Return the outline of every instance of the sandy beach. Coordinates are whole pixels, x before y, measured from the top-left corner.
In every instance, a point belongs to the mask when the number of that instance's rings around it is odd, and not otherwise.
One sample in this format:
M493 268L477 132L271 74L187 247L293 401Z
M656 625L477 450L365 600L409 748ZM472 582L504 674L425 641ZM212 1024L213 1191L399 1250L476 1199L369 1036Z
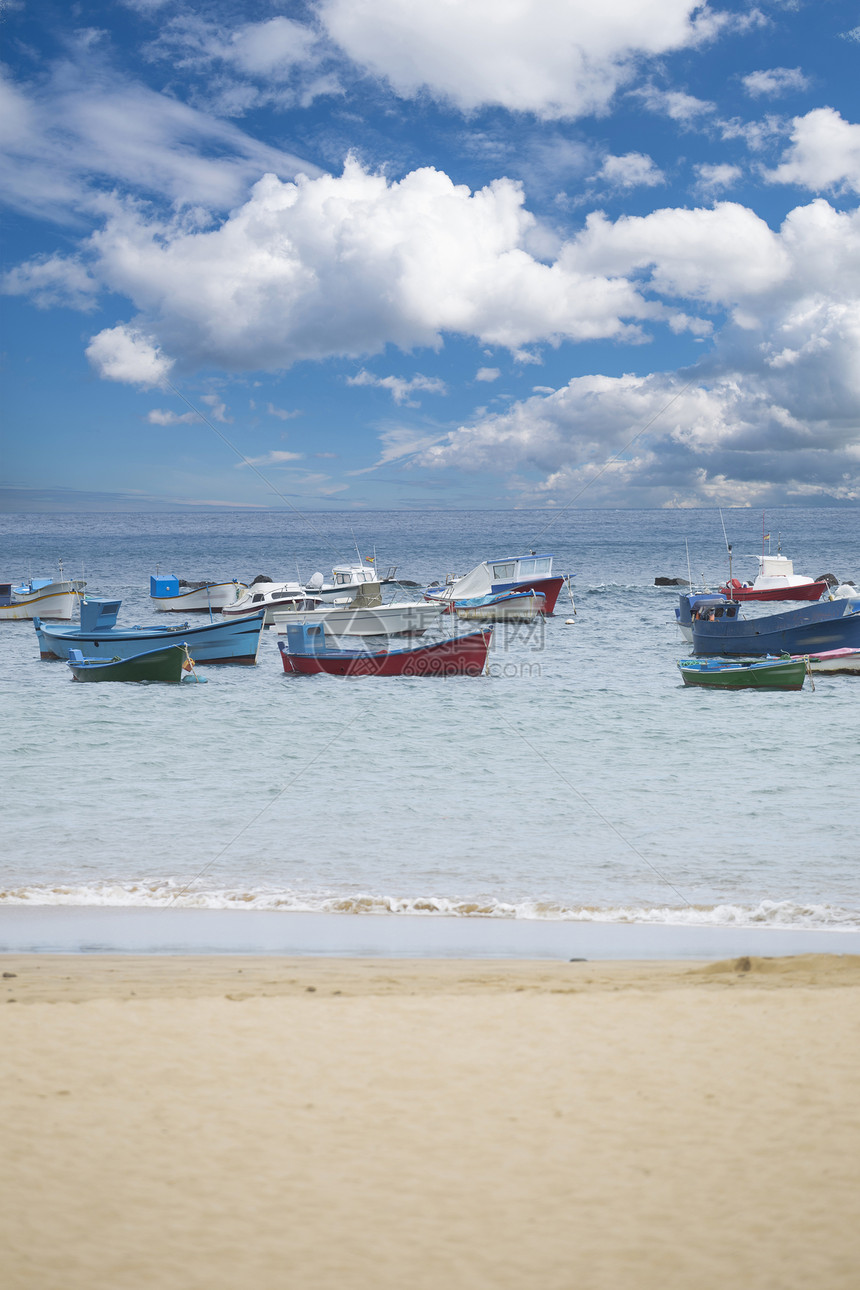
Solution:
M696 1288L854 1288L860 1263L860 957L815 955L709 963L425 961L214 956L1 955L3 1107L0 1203L5 1288L9 1290L233 1290L237 1287L367 1290Z

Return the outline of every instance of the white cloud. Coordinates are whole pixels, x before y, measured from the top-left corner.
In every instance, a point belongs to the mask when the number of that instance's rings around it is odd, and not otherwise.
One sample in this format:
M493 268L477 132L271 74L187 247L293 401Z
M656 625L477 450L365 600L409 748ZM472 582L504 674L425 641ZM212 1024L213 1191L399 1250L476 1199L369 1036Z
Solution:
M482 367L476 372L475 380L479 382L493 382L500 378L501 373L499 368Z
M823 107L812 111L802 117L795 117L792 124L791 146L780 166L764 175L770 182L796 184L813 191L822 191L846 188L860 193L860 125L847 122L833 108Z
M221 114L238 115L270 103L283 107L299 103L306 107L319 94L341 92L336 73L321 66L333 53L312 28L281 15L232 27L192 13L182 11L161 26L158 36L144 51L150 59L168 62L175 68L205 73L209 79L202 94Z
M99 375L106 379L129 383L145 387L159 386L165 381L173 365L173 360L162 353L161 349L151 336L147 336L133 326L121 324L109 329L105 329L92 338L86 350L87 357Z
M418 346L439 347L446 332L477 337L484 344L506 347L524 361L540 361L524 347L546 342L608 338L640 339L643 320L663 320L678 328L701 326L677 309L646 298L613 267L607 275L572 245L546 264L524 249L534 225L519 185L503 178L474 193L436 170L424 167L394 184L350 161L342 174L286 184L269 174L256 184L247 202L215 227L201 228L194 218L157 219L135 206L115 207L87 245L89 270L106 289L130 298L138 310L137 329L153 335L187 367L214 365L230 370L279 370L297 361L339 355L356 357L379 352L389 343L408 351Z
M65 257L53 255L39 257L9 271L3 278L2 289L6 294L28 296L37 307L44 308L63 306L85 311L94 309L100 288L98 283L77 257Z
M597 177L620 189L628 189L639 186L655 186L665 182L665 177L649 156L636 152L632 152L619 156L606 156Z
M199 422L200 418L195 412L191 411L181 414L169 410L153 409L147 413L147 421L152 424L166 426Z
M417 391L444 395L448 392L445 383L438 378L433 378L418 374L409 380L395 376L379 377L363 369L357 375L347 378L347 384L354 386L371 386L388 390L396 404L412 407L421 406L417 401L411 400L409 396Z
M664 115L682 125L690 125L701 117L711 115L715 110L715 105L709 101L701 100L684 92L662 90L652 85L639 90L632 91L633 95L641 100L647 109L658 115Z
M499 414L476 417L418 455L418 465L506 474L524 500L566 499L587 486L589 506L632 496L642 505L759 501L814 495L860 501L860 212L839 213L821 199L791 212L779 232L766 235L728 203L712 212L670 212L647 217L652 271L664 290L679 288L725 302L737 320L719 336L715 350L684 375L578 377L557 391L542 391ZM637 265L645 227L628 220L611 225L599 218L577 248L601 267ZM653 426L636 443L621 451L656 416ZM602 469L616 452L622 459Z
M269 415L277 418L283 421L297 417L302 414L297 410L291 411L274 406L270 401L267 405L267 411Z
M631 81L642 61L697 44L713 36L732 19L712 12L697 0L606 0L598 6L587 0L464 0L443 4L418 4L411 0L321 0L319 14L329 33L351 59L375 75L387 79L398 94L407 98L426 90L466 111L494 103L511 110L532 112L544 118L568 118L605 110L617 88Z
M110 73L84 51L77 64L57 64L43 82L20 88L8 81L0 81L0 119L7 123L0 136L0 177L6 202L31 213L66 223L81 213L105 212L115 200L102 191L102 184L116 184L129 191L157 196L186 207L201 204L209 210L226 209L240 202L252 182L267 169L288 178L298 173L319 174L318 168L256 140L231 123L215 119L171 97Z
M237 468L241 468L244 464L255 465L281 465L302 459L305 454L280 450L275 450L260 456L247 458L244 462L237 463ZM316 476L315 479L321 480L327 478L326 476Z
M232 423L232 418L227 416L226 404L216 394L209 394L201 396L201 402L205 403L209 408L211 417L216 420L222 423Z
M697 178L697 189L703 193L712 195L731 187L741 178L742 174L740 167L729 163L713 164L703 163L695 166Z
M791 92L806 90L810 84L800 68L780 68L756 71L743 77L742 82L748 94L752 97L774 97Z

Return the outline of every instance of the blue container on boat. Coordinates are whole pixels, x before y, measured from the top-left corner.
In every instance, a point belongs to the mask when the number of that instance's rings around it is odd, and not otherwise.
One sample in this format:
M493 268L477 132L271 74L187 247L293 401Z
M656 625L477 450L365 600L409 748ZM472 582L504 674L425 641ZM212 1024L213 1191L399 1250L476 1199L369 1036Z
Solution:
M94 632L105 632L115 627L118 612L121 605L121 600L113 600L93 598L89 598L81 600L80 611L80 632L84 634Z
M322 654L326 652L326 642L325 629L322 623L309 623L287 624L287 646L289 654L304 655Z
M173 575L163 576L150 575L150 593L151 597L172 597L179 595L179 578Z

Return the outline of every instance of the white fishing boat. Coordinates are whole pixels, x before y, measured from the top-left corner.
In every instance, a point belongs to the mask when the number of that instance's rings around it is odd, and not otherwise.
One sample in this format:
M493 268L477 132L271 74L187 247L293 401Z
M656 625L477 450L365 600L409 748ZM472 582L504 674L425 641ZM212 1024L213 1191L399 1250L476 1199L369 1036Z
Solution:
M566 580L563 575L552 575L553 555L531 553L526 556L514 556L484 561L466 575L449 578L443 587L429 586L424 593L426 599L442 603L448 611L457 610L459 605L469 608L475 607L479 601L514 593L533 592L544 596L544 607L536 611L549 615L553 614L559 593Z
M279 583L266 580L256 580L238 599L221 610L222 616L229 619L245 617L263 610L265 614L264 625L273 625L275 613L280 610L313 610L319 602L318 598L309 595L302 584L296 581Z
M154 608L161 612L195 612L220 611L237 600L247 589L246 585L235 580L229 582L191 581L182 580L173 575L157 575L150 576L150 599Z
M309 594L328 604L349 604L359 588L369 584L390 585L396 582L395 576L397 566L390 566L383 577L379 577L372 559L368 558L364 564L337 566L333 568L331 582L326 583L323 574L319 572L315 573L304 586Z
M279 634L286 634L290 625L310 625L321 622L328 633L335 635L381 636L420 635L437 623L443 611L443 606L422 601L382 603L379 582L361 584L348 604L330 604L317 600L312 607L277 611L273 615Z
M20 584L0 583L0 620L30 620L37 616L46 620L70 622L78 597L87 585L84 580L62 580L62 568L59 581L49 578L32 578Z

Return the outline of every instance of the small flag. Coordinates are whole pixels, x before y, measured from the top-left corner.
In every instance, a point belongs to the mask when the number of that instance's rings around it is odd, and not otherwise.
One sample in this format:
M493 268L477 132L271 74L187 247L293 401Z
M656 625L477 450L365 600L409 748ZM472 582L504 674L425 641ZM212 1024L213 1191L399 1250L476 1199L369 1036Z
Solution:
M366 562L373 563L374 561L374 557L372 556L366 556L365 558Z
M763 540L770 540L770 536L772 536L768 533L763 535Z

